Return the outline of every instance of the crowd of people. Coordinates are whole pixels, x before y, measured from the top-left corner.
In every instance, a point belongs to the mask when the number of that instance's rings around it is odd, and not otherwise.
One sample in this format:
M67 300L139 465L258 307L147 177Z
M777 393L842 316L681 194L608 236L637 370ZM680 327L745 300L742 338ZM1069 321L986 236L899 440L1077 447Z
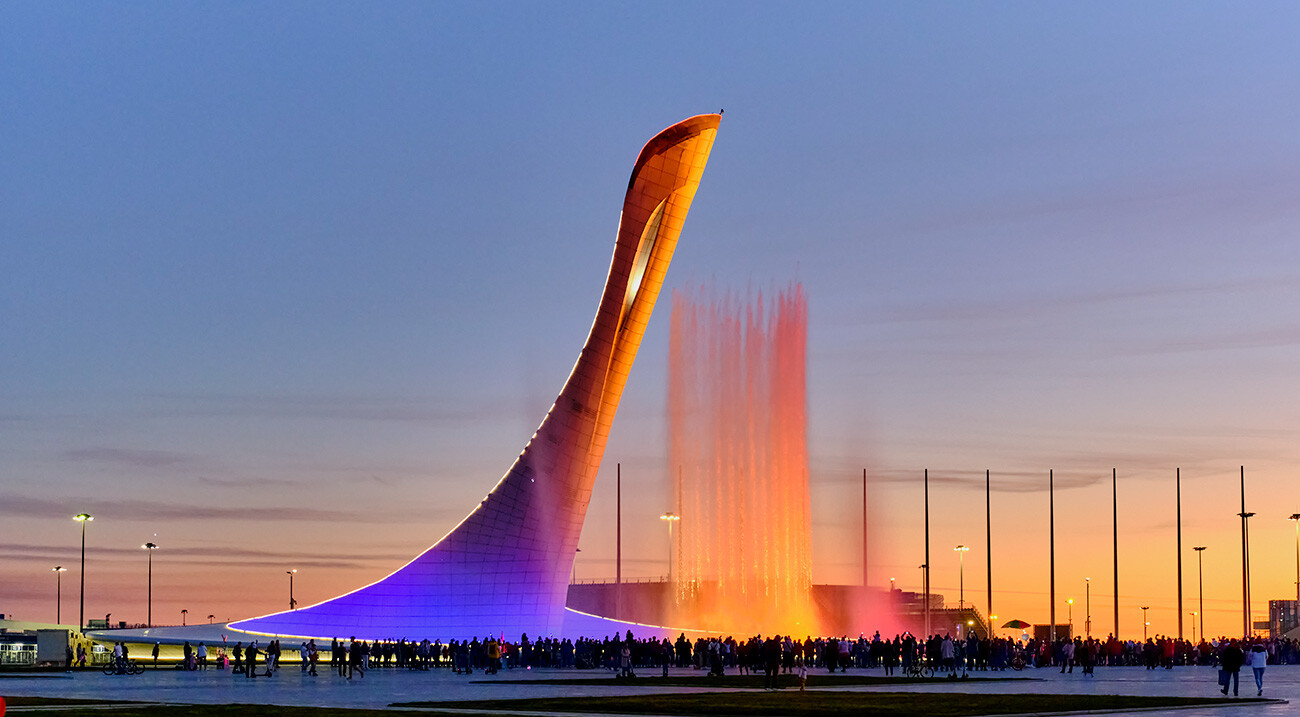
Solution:
M301 671L314 677L323 652L328 652L330 670L347 679L364 678L366 670L389 668L413 670L450 669L456 674L495 673L502 669L602 669L621 677L635 676L637 670L656 670L667 676L669 667L697 669L712 677L734 670L741 674L764 674L767 686L775 688L777 674L795 674L802 682L809 670L883 669L885 676L912 673L918 664L953 678L974 671L1000 671L1030 667L1091 676L1097 666L1141 666L1151 670L1196 665L1219 667L1221 690L1237 692L1239 670L1249 668L1262 695L1264 668L1270 664L1300 664L1300 642L1284 639L1257 638L1242 640L1223 638L1193 642L1159 635L1144 641L1077 637L1054 640L985 638L971 631L963 637L935 634L924 640L906 632L890 637L880 636L797 638L788 635L698 638L636 638L631 630L599 639L531 639L525 634L513 642L494 636L464 640L439 641L333 639L327 647L308 640L295 647ZM279 639L262 645L254 641L217 649L216 666L250 678L276 675L283 650ZM183 649L183 668L194 670L207 669L208 647L201 642L195 649L187 642ZM114 647L114 661L126 661L124 644ZM159 649L155 644L153 656L156 667Z

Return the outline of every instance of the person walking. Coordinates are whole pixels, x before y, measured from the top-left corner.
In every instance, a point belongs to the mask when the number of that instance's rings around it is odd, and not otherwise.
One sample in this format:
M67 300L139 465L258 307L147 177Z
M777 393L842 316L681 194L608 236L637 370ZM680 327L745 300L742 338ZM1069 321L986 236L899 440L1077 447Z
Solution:
M347 666L348 670L347 679L351 680L354 674L359 673L363 679L365 675L362 660L360 644L353 635L350 641L347 652Z
M247 678L254 678L257 676L256 671L258 648L257 640L253 640L245 651L245 673Z
M1221 692L1226 695L1228 691L1229 684L1231 684L1234 696L1238 696L1238 688L1239 672L1244 660L1244 654L1237 640L1233 638L1222 653L1220 659L1221 670L1220 681L1222 688Z
M1251 649L1246 655L1247 664L1252 668L1253 674L1257 688L1257 696L1262 696L1263 677L1267 663L1268 655L1262 642L1256 640Z

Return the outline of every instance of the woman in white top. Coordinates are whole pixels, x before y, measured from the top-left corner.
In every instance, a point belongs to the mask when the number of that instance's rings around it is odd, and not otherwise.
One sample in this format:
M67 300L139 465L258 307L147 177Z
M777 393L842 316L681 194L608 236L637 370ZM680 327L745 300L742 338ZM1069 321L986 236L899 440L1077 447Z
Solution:
M1248 665L1252 668L1258 691L1257 696L1262 695L1262 689L1263 677L1267 662L1268 655L1263 644L1259 642L1255 642L1251 648L1246 654L1246 660Z

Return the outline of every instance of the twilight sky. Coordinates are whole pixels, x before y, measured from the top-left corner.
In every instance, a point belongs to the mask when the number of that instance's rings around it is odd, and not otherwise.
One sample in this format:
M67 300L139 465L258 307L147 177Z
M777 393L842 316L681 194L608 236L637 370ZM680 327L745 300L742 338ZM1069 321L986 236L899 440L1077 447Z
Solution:
M967 543L966 597L985 606L984 469L993 470L995 612L1004 620L1048 621L1047 470L1056 473L1058 619L1092 577L1093 633L1112 629L1110 468L1119 469L1121 632L1140 637L1142 604L1151 606L1152 633L1176 632L1174 469L1183 473L1184 612L1197 609L1194 545L1205 545L1205 629L1224 634L1242 626L1238 466L1246 467L1256 619L1265 619L1268 600L1294 597L1300 378L1300 93L1299 6L1289 3L615 3L8 3L0 11L0 614L53 621L56 564L65 564L62 619L76 622L80 511L96 514L87 531L87 617L145 620L146 540L154 540L154 622L238 619L286 607L290 567L299 603L312 603L377 579L428 546L465 515L511 464L563 384L589 327L609 260L627 177L641 145L667 124L725 107L717 142L620 409L582 538L578 578L612 577L615 463L624 470L624 575L662 576L667 560L665 434L668 292L706 282L743 292L802 281L809 298L809 400L816 582L856 582L861 571L861 469L872 477L871 581L919 589L922 469L931 469L933 587L957 599L957 543Z

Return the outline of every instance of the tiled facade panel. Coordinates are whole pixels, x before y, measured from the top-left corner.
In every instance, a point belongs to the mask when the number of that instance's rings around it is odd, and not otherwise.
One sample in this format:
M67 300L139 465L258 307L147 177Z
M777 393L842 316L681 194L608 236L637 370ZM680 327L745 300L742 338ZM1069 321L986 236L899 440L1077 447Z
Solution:
M702 114L666 129L650 141L639 156L629 183L610 271L589 337L562 392L517 461L480 505L454 530L410 563L376 583L313 606L233 623L235 629L275 635L377 639L464 639L494 634L542 636L559 634L566 624L577 625L575 635L590 629L610 630L610 623L564 611L568 578L590 497L619 400L713 142L720 117ZM664 207L657 233L646 224L662 203Z

